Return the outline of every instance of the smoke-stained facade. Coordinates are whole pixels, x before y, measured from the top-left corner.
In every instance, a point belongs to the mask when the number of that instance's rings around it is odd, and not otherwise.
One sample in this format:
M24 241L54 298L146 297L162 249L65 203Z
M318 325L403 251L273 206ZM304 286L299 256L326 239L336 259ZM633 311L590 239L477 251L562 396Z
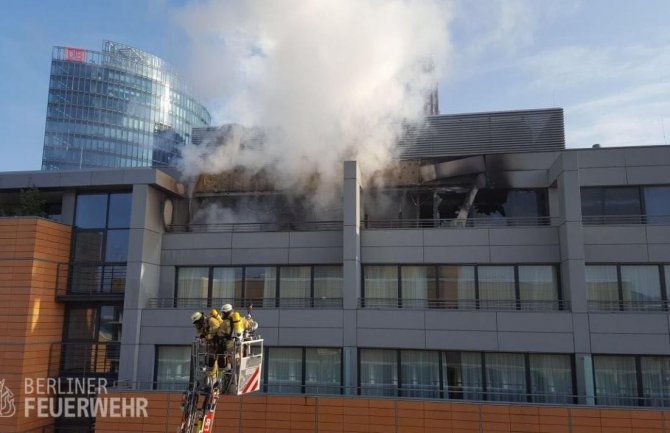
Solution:
M209 125L211 118L209 112L189 91L184 83L162 59L137 49L113 41L104 41L102 51L94 51L64 47L53 47L42 165L42 170L112 167L169 166L180 153L180 148L191 142L191 128Z

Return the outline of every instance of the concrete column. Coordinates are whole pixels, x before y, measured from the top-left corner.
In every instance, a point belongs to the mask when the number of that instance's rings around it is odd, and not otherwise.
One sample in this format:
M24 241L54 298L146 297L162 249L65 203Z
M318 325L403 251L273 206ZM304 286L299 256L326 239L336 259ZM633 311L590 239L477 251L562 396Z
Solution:
M356 161L345 161L344 166L343 199L343 318L344 322L343 331L343 383L347 393L355 393L358 381L357 376L357 313L358 299L361 294L360 236L360 196L361 188L359 167Z
M149 185L135 185L133 189L132 198L125 295L124 300L123 322L119 376L119 381L124 381L133 387L138 381L138 371L141 365L145 365L147 360L140 359L140 343L141 311L147 306L149 298L158 297L160 274L160 255L163 227L160 215L163 194Z

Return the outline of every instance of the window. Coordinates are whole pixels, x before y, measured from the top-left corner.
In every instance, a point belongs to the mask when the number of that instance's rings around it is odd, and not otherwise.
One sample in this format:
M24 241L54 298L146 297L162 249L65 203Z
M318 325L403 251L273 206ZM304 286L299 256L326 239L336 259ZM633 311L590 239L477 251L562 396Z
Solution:
M194 306L192 307L211 306L217 307L224 303L232 303L241 308L252 304L257 307L340 307L342 302L342 266L334 265L325 265L321 266L284 266L210 267L182 267L178 269L175 303L177 307Z
M418 307L425 308L428 304L428 299L433 297L435 290L435 272L436 270L434 266L401 266L400 270L401 274L401 295L403 307Z
M574 370L571 355L555 354L545 354L461 352L445 352L414 350L359 349L359 362L360 394L368 395L475 400L530 402L567 404L574 402Z
M556 403L567 404L573 402L573 385L572 364L569 356L561 355L530 354L529 359L532 401L542 403Z
M305 389L306 393L319 394L341 394L342 378L342 360L341 349L331 348L305 348Z
M366 306L396 306L399 293L398 288L398 266L364 266L364 295L366 302Z
M208 294L209 268L203 267L198 268L178 268L177 296L177 307L202 306L206 306Z
M266 385L267 391L273 393L293 393L338 394L342 393L342 351L338 348L322 348L268 347L266 354L267 358Z
M402 350L400 362L401 370L400 378L401 376L400 392L401 396L407 397L440 398L440 363L439 352L414 350Z
M670 222L670 186L661 186L657 187L645 187L643 188L646 222L650 224L659 223L657 224L662 224Z
M310 305L311 289L311 267L307 266L285 266L280 268L280 306L297 307L307 307Z
M557 268L552 266L518 266L519 294L521 302L521 307L525 309L537 309L534 307L552 307L560 297L558 291L558 283Z
M397 391L398 383L398 358L396 350L369 349L360 349L359 373L360 389L361 395L384 396L395 396Z
M335 307L340 305L342 297L342 274L343 270L342 266L314 266L314 306L318 306L326 307L331 306Z
M510 266L478 266L478 272L479 294L479 300L481 308L513 308L516 302L515 287L514 267Z
M559 310L563 308L560 290L557 265L455 265L421 266L365 265L363 269L364 276L363 299L362 306L372 308L394 307L411 308L441 308L513 310L517 309L540 310Z
M631 356L593 356L595 387L598 405L637 405L638 390L637 375L635 357Z
M75 218L75 227L80 228L105 228L106 226L107 202L108 194L79 194L77 200Z
M670 406L670 358L666 357L641 357L640 361L643 395L643 405L647 406L664 407Z
M218 306L231 301L242 298L243 272L243 267L214 267L212 273L212 305L218 308Z
M438 304L450 308L474 308L476 299L475 266L438 266L439 278Z
M500 353L485 353L485 371L488 399L492 401L526 401L526 383L524 355L520 354Z
M190 381L191 374L190 370L191 354L191 346L156 346L155 389L162 390L184 390Z
M587 297L590 310L662 310L666 308L666 299L665 288L662 282L661 275L662 268L658 265L586 265L586 279Z

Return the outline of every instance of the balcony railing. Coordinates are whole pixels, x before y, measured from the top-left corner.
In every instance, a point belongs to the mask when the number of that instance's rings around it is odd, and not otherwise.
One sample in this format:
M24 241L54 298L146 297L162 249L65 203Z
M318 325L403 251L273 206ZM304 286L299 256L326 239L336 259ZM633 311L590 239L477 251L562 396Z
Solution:
M590 300L588 302L588 307L589 311L649 311L668 311L668 304L667 300L660 300L633 301L611 300L600 301Z
M49 365L49 374L51 377L64 376L88 376L95 375L115 377L118 373L120 350L120 342L64 342L52 344Z
M127 265L123 263L72 263L68 264L59 264L58 271L59 276L56 293L57 297L66 297L75 298L79 297L88 299L92 296L101 297L122 298L125 291L126 279L126 271Z
M479 310L512 311L520 310L525 311L561 311L569 309L569 303L564 300L488 300L466 299L455 300L433 299L409 299L387 298L359 298L358 302L359 308L382 309L393 309L397 308L414 309L439 309L462 310Z
M231 232L235 233L254 232L274 232L297 231L331 231L342 230L343 225L342 221L306 221L300 222L236 223L195 224L177 225L172 225L167 228L169 232L183 233L184 232Z
M559 218L544 216L536 217L500 218L479 218L457 219L400 219L378 220L365 220L361 221L361 227L365 229L393 229L402 228L409 229L432 228L483 228L516 227L555 226L560 222Z
M148 304L148 308L170 309L177 308L202 309L213 308L217 308L226 303L230 303L235 306L238 310L243 310L252 305L254 308L265 309L288 308L298 308L337 309L342 308L342 298L260 298L226 299L184 298L150 298Z
M640 225L644 224L649 225L670 225L670 215L597 215L595 216L583 216L582 221L583 225Z

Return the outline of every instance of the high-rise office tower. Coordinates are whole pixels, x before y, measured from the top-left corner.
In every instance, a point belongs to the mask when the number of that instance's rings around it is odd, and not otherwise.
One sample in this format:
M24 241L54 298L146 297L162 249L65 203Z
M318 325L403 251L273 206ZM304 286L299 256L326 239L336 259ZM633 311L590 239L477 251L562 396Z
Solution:
M63 47L53 49L42 166L42 170L52 170L103 167L167 166L178 154L181 146L191 142L191 127L201 127L210 124L210 115L206 108L190 93L186 85L162 59L137 49L113 41L104 41L102 51Z

